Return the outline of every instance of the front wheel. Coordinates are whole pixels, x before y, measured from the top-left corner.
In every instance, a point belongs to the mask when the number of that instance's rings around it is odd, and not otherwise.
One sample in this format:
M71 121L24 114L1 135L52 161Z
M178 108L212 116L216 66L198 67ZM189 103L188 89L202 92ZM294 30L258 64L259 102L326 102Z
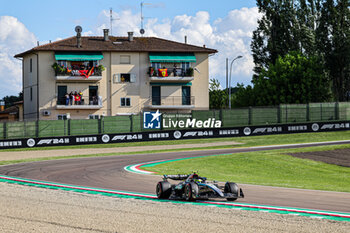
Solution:
M195 201L197 197L199 190L198 185L196 183L192 182L186 184L184 192L186 201Z
M157 183L156 190L156 194L159 200L160 199L168 199L170 197L171 193L171 184L169 182L165 181L161 181Z
M239 189L237 184L233 182L226 182L224 190L225 193L230 193L237 197L238 197L239 193ZM235 201L238 199L236 198L227 198L228 201Z

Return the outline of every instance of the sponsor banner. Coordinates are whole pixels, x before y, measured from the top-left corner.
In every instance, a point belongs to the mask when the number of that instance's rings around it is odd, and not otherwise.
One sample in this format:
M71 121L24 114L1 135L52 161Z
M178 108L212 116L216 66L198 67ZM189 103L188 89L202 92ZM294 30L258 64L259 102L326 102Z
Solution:
M89 144L97 144L144 141L170 140L187 139L212 138L247 136L252 136L278 134L303 133L308 132L321 132L345 130L350 130L350 121L346 121L342 122L317 122L307 123L275 125L249 126L225 128L211 128L189 129L155 131L128 133L92 135L86 135L57 137L37 138L12 139L4 140L0 140L0 149L44 147L49 146L80 145ZM152 124L152 119L160 116L150 116L149 123ZM155 123L153 126L157 126Z

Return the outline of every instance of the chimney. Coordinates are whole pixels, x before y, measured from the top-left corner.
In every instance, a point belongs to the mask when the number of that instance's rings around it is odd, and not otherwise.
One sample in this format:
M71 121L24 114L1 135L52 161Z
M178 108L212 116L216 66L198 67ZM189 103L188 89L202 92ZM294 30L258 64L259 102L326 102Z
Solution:
M203 48L206 48L206 45L204 43Z
M76 36L77 38L77 47L80 48L81 48L81 33L79 32L78 31Z
M128 39L130 42L133 41L133 32L128 32Z
M1 100L0 103L0 111L4 111L5 107L5 101Z
M184 39L186 45L187 43L187 36L185 34Z
M104 37L104 41L108 41L109 39L109 29L103 29Z

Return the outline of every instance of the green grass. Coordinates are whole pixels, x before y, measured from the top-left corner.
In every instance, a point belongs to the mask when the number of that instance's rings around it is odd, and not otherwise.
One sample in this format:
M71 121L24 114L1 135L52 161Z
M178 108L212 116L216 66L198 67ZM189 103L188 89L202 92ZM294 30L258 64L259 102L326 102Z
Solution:
M15 151L38 150L70 149L91 148L114 148L123 147L140 146L163 145L195 144L230 141L242 143L241 145L218 146L214 148L223 148L242 147L261 146L268 145L291 144L297 143L318 142L327 141L346 140L350 140L350 131L339 131L337 132L306 133L273 135L261 136L240 137L222 138L195 139L179 140L156 141L144 142L121 143L99 144L89 145L67 146L63 146L32 148L26 148L12 149L0 150L0 151Z
M169 163L165 163L152 167L147 167L146 170L153 171L163 174L187 174L197 170L200 175L208 177L210 179L222 181L232 181L240 183L272 186L296 188L335 191L350 192L350 168L338 166L310 160L297 158L286 154L287 153L318 151L325 151L337 149L350 148L350 145L342 145L338 146L327 146L307 148L282 150L277 150L258 152L240 153L236 154L187 159Z

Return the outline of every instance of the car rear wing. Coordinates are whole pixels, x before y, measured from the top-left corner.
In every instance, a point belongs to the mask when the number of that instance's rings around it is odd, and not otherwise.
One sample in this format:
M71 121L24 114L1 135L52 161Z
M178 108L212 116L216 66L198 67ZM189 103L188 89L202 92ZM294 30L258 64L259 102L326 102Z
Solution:
M185 180L187 179L189 175L183 175L177 174L179 175L163 175L164 179L179 180Z

